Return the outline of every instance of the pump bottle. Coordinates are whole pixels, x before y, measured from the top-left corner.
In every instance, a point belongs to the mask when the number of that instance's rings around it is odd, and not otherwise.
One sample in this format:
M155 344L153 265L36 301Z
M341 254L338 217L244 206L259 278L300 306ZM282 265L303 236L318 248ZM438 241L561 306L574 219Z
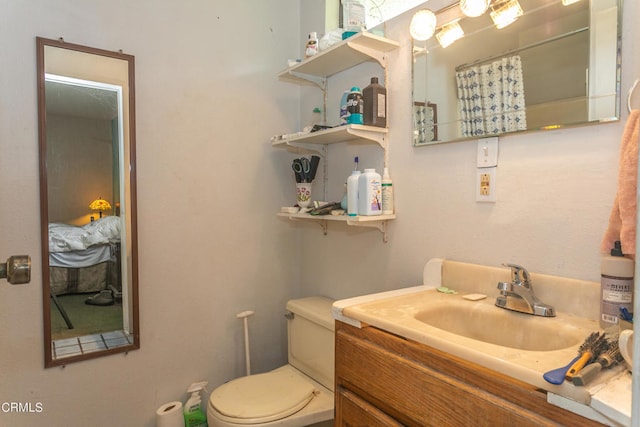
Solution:
M633 311L634 270L635 266L633 260L624 256L622 251L620 242L616 240L609 256L603 256L601 264L601 289L600 312L600 325L603 329L619 324L620 307Z

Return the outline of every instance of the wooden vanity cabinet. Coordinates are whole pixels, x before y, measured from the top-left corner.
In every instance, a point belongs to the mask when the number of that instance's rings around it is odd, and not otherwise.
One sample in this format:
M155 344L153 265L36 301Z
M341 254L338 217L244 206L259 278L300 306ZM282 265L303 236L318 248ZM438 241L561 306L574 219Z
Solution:
M515 426L519 427L562 426L602 426L600 424L548 403L546 399L546 392L501 374L419 343L367 326L357 328L336 320L335 365L335 391L336 407L335 426L363 427L392 426Z

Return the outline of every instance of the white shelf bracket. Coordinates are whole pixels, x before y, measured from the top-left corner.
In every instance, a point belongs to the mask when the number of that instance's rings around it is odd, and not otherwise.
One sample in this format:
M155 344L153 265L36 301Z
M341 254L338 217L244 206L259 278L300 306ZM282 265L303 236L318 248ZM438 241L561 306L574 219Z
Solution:
M324 92L326 88L326 78L307 74L301 73L294 71L290 71L289 74L299 79L305 80L310 82L316 85Z
M378 50L366 47L355 42L347 42L347 44L350 48L354 50L370 57L375 60L385 69L387 68L387 61L385 53Z
M382 234L383 239L383 243L388 243L387 226L387 221L363 222L355 221L351 221L347 220L347 224L351 226L357 226L362 227L375 228L379 230Z
M349 134L356 136L360 138L370 140L376 142L382 149L387 150L387 141L384 134L371 132L369 131L352 128L349 128L348 131Z

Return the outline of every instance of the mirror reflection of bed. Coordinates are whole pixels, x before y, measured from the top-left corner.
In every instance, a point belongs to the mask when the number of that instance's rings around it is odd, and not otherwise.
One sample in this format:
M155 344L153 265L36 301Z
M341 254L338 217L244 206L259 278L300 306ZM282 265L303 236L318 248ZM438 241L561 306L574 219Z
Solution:
M139 348L136 196L135 173L135 86L134 57L123 53L70 43L62 39L54 40L37 37L38 98L43 286L43 306L45 367L61 366L88 359L128 352Z
M122 285L120 269L120 218L115 216L105 216L82 226L78 226L60 223L49 223L49 239L50 291L56 310L52 310L52 339L57 340L74 336L98 334L122 329Z

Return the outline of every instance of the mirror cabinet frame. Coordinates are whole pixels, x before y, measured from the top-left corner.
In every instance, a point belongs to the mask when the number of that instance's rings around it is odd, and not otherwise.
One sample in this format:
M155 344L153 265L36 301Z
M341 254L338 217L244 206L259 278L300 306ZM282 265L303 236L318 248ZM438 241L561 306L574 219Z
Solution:
M69 43L61 39L57 40L36 37L37 63L38 120L39 148L41 248L42 258L44 346L45 367L61 366L71 363L117 353L124 353L140 348L138 284L137 211L135 117L135 61L132 55ZM127 288L128 306L123 301L123 311L128 310L128 323L127 332L132 338L132 343L115 347L62 358L55 358L52 349L52 324L51 317L52 311L51 282L49 255L49 212L47 150L47 132L45 84L45 51L49 47L59 48L81 53L125 61L127 65L127 74L128 96L121 101L128 106L123 121L123 132L128 131L128 140L124 138L128 153L128 163L124 162L124 175L128 180L120 184L128 188L122 204L126 217L126 228L120 232L127 239L122 241L124 258L120 263L121 274L126 278L124 284ZM117 216L122 214L116 209Z

